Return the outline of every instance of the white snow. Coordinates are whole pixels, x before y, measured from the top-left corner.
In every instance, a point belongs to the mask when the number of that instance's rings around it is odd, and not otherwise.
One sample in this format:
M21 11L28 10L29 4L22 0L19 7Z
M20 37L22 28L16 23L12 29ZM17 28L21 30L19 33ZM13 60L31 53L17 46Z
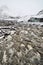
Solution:
M27 16L29 15L25 16L24 16L19 19L18 18L18 22L22 21L25 22L29 20L31 16Z
M32 16L35 18L43 18L43 14L39 15Z

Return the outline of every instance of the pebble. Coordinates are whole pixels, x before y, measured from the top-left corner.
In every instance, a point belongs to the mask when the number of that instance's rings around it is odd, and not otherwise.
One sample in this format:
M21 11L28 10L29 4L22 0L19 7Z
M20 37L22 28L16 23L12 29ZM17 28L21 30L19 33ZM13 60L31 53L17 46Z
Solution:
M1 36L0 39L3 39L4 37L5 36Z
M9 34L9 36L7 36L7 40L10 41L12 40L12 38Z
M43 40L43 37L42 38Z
M18 57L22 57L22 55L21 51L19 52L17 52Z
M14 31L9 32L11 33L12 36L15 32L16 31Z
M31 50L33 49L31 45L27 45L28 49Z
M25 47L25 45L23 44L21 44L21 47Z
M7 62L7 58L6 51L4 51L3 60L3 62L7 63L5 62Z
M28 34L28 31L23 30L19 33L23 34L21 33Z

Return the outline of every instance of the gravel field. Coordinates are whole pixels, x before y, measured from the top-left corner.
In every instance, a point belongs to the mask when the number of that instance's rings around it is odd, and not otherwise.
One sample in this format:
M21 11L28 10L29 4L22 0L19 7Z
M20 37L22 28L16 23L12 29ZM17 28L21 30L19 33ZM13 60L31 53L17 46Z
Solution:
M27 24L29 23L26 24L18 22L17 24L17 21L14 25L6 26L0 26L0 65L43 65L43 25L37 24L39 25L35 24Z

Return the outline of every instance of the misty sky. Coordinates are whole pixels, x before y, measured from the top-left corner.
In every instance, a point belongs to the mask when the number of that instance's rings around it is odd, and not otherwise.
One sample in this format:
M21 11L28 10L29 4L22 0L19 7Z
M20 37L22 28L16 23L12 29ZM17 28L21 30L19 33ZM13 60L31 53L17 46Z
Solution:
M43 0L0 0L0 7L5 5L6 6L8 7L11 13L12 14L16 16L22 15L20 16L24 15L22 16L27 15L33 15L37 13L39 13L37 12L43 9Z

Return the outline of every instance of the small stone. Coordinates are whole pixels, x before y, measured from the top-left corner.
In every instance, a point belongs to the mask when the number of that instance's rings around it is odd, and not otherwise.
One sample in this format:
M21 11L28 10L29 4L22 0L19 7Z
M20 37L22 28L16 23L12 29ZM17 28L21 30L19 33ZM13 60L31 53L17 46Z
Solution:
M31 28L27 28L28 32L30 29Z
M28 31L25 31L25 34L28 34Z
M28 34L28 31L22 30L20 33Z
M10 41L12 40L12 38L9 34L9 36L7 36L7 40Z
M41 43L41 47L43 48L43 43Z
M7 58L6 51L4 51L3 60L3 62L7 63L5 62L7 62Z
M22 37L20 40L23 41Z
M11 48L10 47L9 52L11 55L12 57L14 53L14 50Z
M21 51L19 52L17 52L18 57L22 57L22 55Z
M28 53L28 49L26 49L26 55Z
M11 48L14 44L13 42L9 42L11 43L7 44L7 48Z
M1 29L0 31L1 33Z
M38 36L32 32L31 31L31 35L32 35L37 38L38 38Z
M25 47L25 45L23 44L21 44L21 47Z
M37 51L37 58L39 61L41 57L39 53Z
M29 45L27 46L29 50L32 50L33 49L31 45Z
M42 38L43 40L43 37Z
M11 33L12 36L15 32L16 31L14 31L9 32Z
M4 36L1 36L0 39L4 38Z

